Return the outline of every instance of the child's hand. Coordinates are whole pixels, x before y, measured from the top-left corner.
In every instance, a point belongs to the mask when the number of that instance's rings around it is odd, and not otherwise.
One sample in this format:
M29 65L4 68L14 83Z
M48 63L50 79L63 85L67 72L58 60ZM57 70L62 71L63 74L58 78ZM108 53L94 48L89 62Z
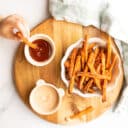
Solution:
M16 32L20 32L24 37L28 38L30 34L30 31L29 31L27 23L25 21L21 16L14 14L15 15L11 15L3 19L0 23L0 36L10 39L16 40L20 40L16 35L15 31Z

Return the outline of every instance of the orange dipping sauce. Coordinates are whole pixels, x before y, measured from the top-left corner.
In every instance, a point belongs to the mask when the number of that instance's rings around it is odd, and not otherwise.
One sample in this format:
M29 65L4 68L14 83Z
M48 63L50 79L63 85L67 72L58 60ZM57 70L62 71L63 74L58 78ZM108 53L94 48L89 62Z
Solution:
M52 48L50 44L48 44L50 43L42 39L38 39L32 42L32 43L37 45L38 48L37 49L29 48L30 54L30 55L34 60L39 61L39 62L44 61L50 58L50 57L52 53Z

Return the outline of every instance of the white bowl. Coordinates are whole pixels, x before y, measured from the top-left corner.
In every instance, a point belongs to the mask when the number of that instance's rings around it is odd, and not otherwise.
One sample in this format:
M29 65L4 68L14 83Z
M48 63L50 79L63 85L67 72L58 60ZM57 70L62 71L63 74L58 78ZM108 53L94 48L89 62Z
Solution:
M57 110L60 108L62 101L62 99L65 94L64 90L61 88L57 88L55 85L48 83L41 79L39 79L38 81L37 79L36 85L32 90L29 97L29 102L33 110L40 114L45 115L49 115L54 113L58 111ZM35 92L42 87L44 86L49 86L54 89L57 93L59 97L58 96L59 100L58 98L58 103L54 109L50 111L47 111L47 112L42 109L39 108L37 103L34 98L35 98ZM43 98L43 93L42 96Z
M64 56L61 61L61 78L67 87L69 86L69 82L66 78L65 69L64 64L66 60L67 60L73 49L77 47L81 47L82 45L83 38L82 40L82 38L79 40L75 43L74 43L68 47L66 51ZM102 95L98 92L91 94L93 93L85 93L85 94L80 91L79 89L75 88L73 89L73 93L75 93L83 97L89 97L100 96ZM92 37L94 38L89 38L88 43L92 43L97 42L98 44L99 45L104 47L106 45L106 41L102 39L97 37ZM111 90L118 84L119 80L120 79L113 78L116 79L115 84L113 85L111 85L107 87L107 91L110 91ZM119 69L121 68L121 60L118 64L117 66L118 66L116 71L120 74L119 75L118 77L120 77L121 73ZM120 56L119 55L115 49L115 48L113 45L112 48L113 54L114 52L117 56L120 61Z
M25 45L24 50L25 57L27 61L31 64L35 66L43 66L49 64L53 59L55 55L55 44L53 40L47 35L43 34L36 34L32 36L29 38L30 43L31 42L32 42L38 39L42 39L48 42L51 46L52 50L52 54L51 55L47 60L43 61L40 62L35 60L30 56L29 47L28 45Z

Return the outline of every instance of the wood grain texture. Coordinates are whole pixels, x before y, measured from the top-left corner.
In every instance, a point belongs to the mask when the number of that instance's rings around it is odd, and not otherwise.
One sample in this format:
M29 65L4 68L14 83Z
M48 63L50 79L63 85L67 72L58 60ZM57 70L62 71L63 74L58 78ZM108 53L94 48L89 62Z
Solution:
M102 102L101 97L85 98L83 98L74 94L69 95L65 86L61 79L60 74L61 70L60 67L60 63L63 56L67 47L78 40L79 39L84 36L85 32L86 33L91 37L95 36L103 38L105 40L107 40L108 36L106 33L102 32L94 27L92 26L83 27L83 26L75 24L62 21L57 21L53 19L48 19L36 27L32 30L31 34L43 33L48 35L54 40L56 48L56 54L54 59L51 63L46 66L42 67L37 67L33 66L27 62L24 56L24 45L20 44L15 57L14 66L14 78L16 87L19 94L21 98L27 106L31 109L30 105L29 104L29 95L37 80L41 78L45 80L45 81L53 84L57 86L57 87L61 87L65 89L66 94L63 99L63 102L59 110L55 113L51 115L46 116L37 114L41 118L54 123L65 124L71 123L69 122L71 121L67 121L67 117L71 116L70 115L91 105L93 106L95 110L91 113L86 116L86 120L88 121L93 119L100 115L104 112L111 107L111 106L116 100L119 94L120 90L122 86L123 79L123 75L120 78L120 82L116 88L115 88L107 94L107 101L103 103ZM70 122L80 122L85 120L83 119L78 119ZM122 74L123 74L123 70L122 69Z

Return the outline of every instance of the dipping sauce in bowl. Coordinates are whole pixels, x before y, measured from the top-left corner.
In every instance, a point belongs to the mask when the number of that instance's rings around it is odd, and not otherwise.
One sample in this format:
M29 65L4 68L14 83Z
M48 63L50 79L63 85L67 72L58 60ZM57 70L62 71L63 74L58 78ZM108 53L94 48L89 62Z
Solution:
M46 82L43 80L41 79L37 81L36 84L35 88L33 88L30 94L29 98L29 102L33 110L40 114L45 115L53 114L54 113L59 109L62 102L62 97L63 97L65 93L63 89L62 88L58 88L54 85Z
M36 34L34 35L29 38L29 42L33 43L31 44L36 44L37 46L37 48L35 49L32 48L27 45L25 45L24 52L26 60L31 64L35 66L44 66L48 64L52 61L55 56L55 50L56 52L55 43L48 35L42 34Z
M37 45L38 48L37 49L29 48L31 57L35 60L38 61L44 61L48 59L48 57L49 59L52 53L52 49L50 44L46 41L42 39L39 39L32 42L32 43Z
M46 85L42 86L41 86L36 89L32 96L33 100L32 99L33 108L34 108L38 111L36 112L43 113L48 113L54 110L57 106L59 102L59 96L56 90L50 86L44 86Z

